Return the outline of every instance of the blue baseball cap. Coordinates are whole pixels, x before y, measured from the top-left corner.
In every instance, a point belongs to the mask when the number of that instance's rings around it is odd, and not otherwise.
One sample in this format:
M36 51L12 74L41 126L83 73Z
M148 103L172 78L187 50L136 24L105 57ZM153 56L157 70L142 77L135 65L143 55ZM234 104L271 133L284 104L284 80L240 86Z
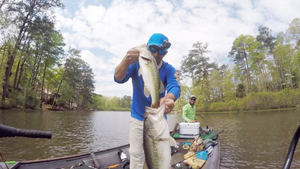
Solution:
M169 42L167 37L161 33L154 33L150 38L148 41L147 45L150 46L156 46L160 48L165 52L166 52L171 45L171 43Z

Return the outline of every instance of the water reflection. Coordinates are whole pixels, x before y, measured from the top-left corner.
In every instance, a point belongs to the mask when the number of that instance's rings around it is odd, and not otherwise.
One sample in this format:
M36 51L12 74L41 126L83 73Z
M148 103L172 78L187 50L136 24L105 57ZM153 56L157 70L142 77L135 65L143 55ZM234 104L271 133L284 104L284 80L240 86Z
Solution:
M52 140L43 139L21 138L23 137L11 138L0 138L0 151L4 154L7 159L14 160L24 160L41 159L90 152L115 147L121 145L128 144L128 134L129 112L103 112L99 111L91 112L27 112L14 110L16 111L1 111L0 122L1 123L21 128L52 131Z
M124 112L108 111L106 112L96 112L92 113L93 118L91 122L92 126L92 130L93 135L91 136L93 139L93 144L90 145L92 145L91 150L103 149L115 147L122 145L128 144L129 119L129 112Z

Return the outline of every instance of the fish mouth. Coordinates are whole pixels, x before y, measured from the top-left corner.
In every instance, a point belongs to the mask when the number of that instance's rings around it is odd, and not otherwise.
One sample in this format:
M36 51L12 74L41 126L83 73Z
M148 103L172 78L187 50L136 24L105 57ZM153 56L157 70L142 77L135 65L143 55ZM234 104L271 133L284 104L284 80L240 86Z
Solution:
M151 61L152 60L143 56L141 56L141 58L147 61Z

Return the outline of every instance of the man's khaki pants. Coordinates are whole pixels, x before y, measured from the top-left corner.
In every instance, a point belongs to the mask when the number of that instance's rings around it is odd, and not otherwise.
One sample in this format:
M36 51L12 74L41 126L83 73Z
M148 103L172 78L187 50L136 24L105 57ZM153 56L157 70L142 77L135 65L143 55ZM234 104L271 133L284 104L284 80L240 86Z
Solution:
M143 128L144 122L131 117L130 116L130 121L129 138L130 150L129 148L130 158L130 169L145 169L147 168L146 165L144 167L145 160L145 156L143 146Z

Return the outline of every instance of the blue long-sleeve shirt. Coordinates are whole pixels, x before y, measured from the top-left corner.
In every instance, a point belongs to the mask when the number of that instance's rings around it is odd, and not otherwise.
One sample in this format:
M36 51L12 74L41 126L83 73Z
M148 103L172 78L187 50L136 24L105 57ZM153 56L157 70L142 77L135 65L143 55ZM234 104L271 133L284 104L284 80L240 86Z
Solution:
M131 117L135 118L142 121L144 120L144 117L145 107L151 105L151 95L147 98L144 94L144 83L142 78L143 77L138 75L139 67L139 66L138 62L135 63L130 65L127 70L126 76L123 80L119 81L114 77L115 82L119 83L123 83L127 82L130 78L132 79L133 91L133 98L131 106ZM159 73L160 79L164 85L165 89L167 93L172 93L175 97L175 101L180 95L180 87L178 82L177 82L175 74L176 72L175 68L166 62L162 61L162 65L159 69ZM161 98L165 96L165 91L164 93L160 93L160 98Z

